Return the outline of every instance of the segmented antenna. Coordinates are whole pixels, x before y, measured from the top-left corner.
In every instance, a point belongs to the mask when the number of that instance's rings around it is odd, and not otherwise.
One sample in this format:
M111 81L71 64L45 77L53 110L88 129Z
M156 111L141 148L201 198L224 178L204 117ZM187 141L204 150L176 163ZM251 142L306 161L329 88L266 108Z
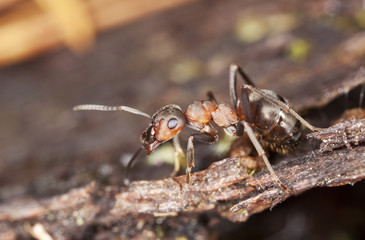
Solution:
M148 114L141 111L137 109L126 106L112 106L98 105L90 104L86 104L84 105L78 105L74 107L73 108L74 111L85 110L105 111L124 111L129 112L134 114L143 116L149 118L151 118L152 117Z
M137 150L129 161L127 165L126 173L124 179L124 181L123 179L125 185L129 185L130 181L129 174L130 176L130 170L132 166L132 165L137 158L137 157L142 150L143 150L143 146L141 147Z

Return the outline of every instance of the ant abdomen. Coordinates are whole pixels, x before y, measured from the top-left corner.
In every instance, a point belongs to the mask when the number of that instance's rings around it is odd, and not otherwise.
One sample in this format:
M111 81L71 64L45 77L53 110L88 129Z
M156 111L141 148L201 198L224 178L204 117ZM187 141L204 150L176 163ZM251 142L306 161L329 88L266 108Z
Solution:
M246 120L254 130L257 137L261 140L262 144L269 148L273 151L278 153L285 154L296 147L299 143L302 135L302 128L299 120L284 110L278 107L268 100L255 92L250 92L248 96L252 114L252 118L246 119ZM288 104L286 100L276 93L270 90L261 90L266 94L286 104ZM237 111L243 113L243 110Z

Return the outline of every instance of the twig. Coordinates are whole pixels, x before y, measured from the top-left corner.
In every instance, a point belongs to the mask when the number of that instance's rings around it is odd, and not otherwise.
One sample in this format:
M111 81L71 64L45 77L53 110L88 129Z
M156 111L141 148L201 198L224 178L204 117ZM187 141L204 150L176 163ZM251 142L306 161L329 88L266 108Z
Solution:
M365 142L365 119L356 120L358 119L354 119L352 120L346 120L326 129L319 132L316 132L306 135L310 138L315 138L321 140L320 151L325 152L331 151L338 148L346 146L347 148L352 149L351 144L358 146L361 142Z
M212 164L208 169L192 174L192 185L187 185L183 176L152 181L134 181L127 187L103 186L93 183L62 195L40 201L32 200L21 200L0 204L0 223L8 226L21 225L25 222L40 223L50 235L65 234L90 226L101 224L106 227L122 221L128 221L135 223L143 219L165 216L175 216L185 213L198 213L208 211L215 211L233 221L245 221L253 214L274 206L288 197L273 181L267 170L263 170L251 176L244 166L245 158L228 158ZM355 146L351 149L326 150L328 151L318 150L297 156L289 156L273 167L279 177L288 187L292 196L316 187L329 187L353 184L365 178L365 146ZM346 121L316 133L319 136L332 134L336 137ZM363 134L363 124L353 124L351 128L345 128ZM347 140L352 144L352 137Z

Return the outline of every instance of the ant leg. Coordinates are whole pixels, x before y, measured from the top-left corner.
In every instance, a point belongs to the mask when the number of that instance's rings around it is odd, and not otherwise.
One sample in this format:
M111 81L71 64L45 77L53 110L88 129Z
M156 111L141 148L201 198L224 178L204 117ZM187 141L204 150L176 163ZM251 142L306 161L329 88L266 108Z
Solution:
M213 93L214 92L208 91L207 94L208 100L214 102L216 104L218 104L218 102L215 97Z
M229 87L230 97L231 103L235 110L236 108L237 110L237 97L236 86L237 82L236 78L236 74L238 66L233 64L230 66L229 83Z
M237 106L237 94L236 90L237 80L236 75L237 77L237 71L239 74L246 83L250 85L254 86L253 82L252 81L244 71L239 66L235 64L231 64L230 68L229 81L229 86L230 96L232 107L233 105L236 110Z
M237 136L242 136L244 132L244 128L242 124L238 123L236 125L236 132Z
M286 104L260 90L260 89L255 88L255 87L252 81L244 71L238 66L234 64L232 64L230 68L230 72L229 85L231 101L232 105L236 108L237 108L237 103L236 82L237 82L236 78L237 72L244 80L248 84L244 84L243 87L257 93L266 99L287 112L291 114L296 118L305 126L311 130L316 131L320 130L320 128L315 127L309 123L305 120L298 114ZM242 102L242 98L241 96L241 100Z
M274 97L267 94L261 90L250 85L244 84L242 87L258 94L270 102L288 113L289 113L297 119L305 126L312 131L317 131L321 129L322 128L315 127L302 118L299 114L294 111L290 106L283 102L278 99L274 98Z
M253 124L254 120L253 119L252 109L249 100L248 93L246 88L244 88L244 84L241 88L240 102L245 118L248 123Z
M142 147L137 150L129 161L127 165L126 174L124 178L124 184L127 185L130 183L129 175L131 167L133 163L136 159L139 154L142 150L143 149Z
M188 184L190 184L191 172L192 168L195 167L195 161L194 146L193 142L195 141L205 143L213 143L217 141L218 139L218 135L210 135L202 133L196 133L194 134L193 134L189 137L187 145L187 161L186 176L186 180Z
M170 176L172 177L176 176L180 169L180 160L181 158L185 158L185 154L180 144L179 138L177 134L173 139L174 153L174 169Z
M255 148L258 154L258 156L262 158L268 170L272 176L279 185L280 187L286 191L287 191L287 188L280 180L273 169L266 155L265 156L265 152L261 145L255 136L253 130L246 121L242 121L244 128L247 134Z

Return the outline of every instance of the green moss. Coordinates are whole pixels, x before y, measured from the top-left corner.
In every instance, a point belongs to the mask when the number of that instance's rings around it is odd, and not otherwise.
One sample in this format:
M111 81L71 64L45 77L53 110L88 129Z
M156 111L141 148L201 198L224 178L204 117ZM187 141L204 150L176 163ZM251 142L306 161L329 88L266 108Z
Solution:
M295 14L287 13L274 13L276 14L262 15L256 15L246 16L238 20L236 24L234 29L235 35L238 40L242 42L248 43L252 43L260 40L268 36L280 33L289 31L297 27L299 21Z
M261 19L257 18L243 18L245 19L240 19L237 23L235 28L235 32L236 38L240 41L247 43L252 43L260 40L264 38L268 34L269 30L268 26L267 26L266 22Z
M200 60L196 59L185 59L173 65L172 66L169 74L170 76L171 81L179 83L183 83L188 82L194 79L194 78L198 78L201 74L203 69L203 64Z
M251 169L249 169L247 170L249 175L252 176L253 176L256 171L257 170Z
M174 149L172 144L169 144L165 143L157 148L153 153L147 156L147 164L150 165L162 164L163 163L174 164Z
M84 219L82 217L78 216L76 219L76 223L78 226L82 226L84 223Z
M360 28L365 28L365 10L362 9L362 10L357 11L355 14L355 20L358 26L362 27Z
M159 227L156 227L155 231L156 229L156 236L159 238L163 238L164 236L164 232L161 227L157 226Z
M290 59L294 61L304 61L308 56L311 49L311 45L310 42L304 39L300 38L294 40L288 45L287 50L287 54Z
M240 209L238 212L244 216L248 216L248 211L245 209Z
M189 239L185 236L179 236L174 239L176 240L187 240Z
M238 137L231 136L227 134L224 134L223 138L220 139L217 144L215 149L215 153L217 156L221 156L226 155L229 151L231 147L232 143Z

